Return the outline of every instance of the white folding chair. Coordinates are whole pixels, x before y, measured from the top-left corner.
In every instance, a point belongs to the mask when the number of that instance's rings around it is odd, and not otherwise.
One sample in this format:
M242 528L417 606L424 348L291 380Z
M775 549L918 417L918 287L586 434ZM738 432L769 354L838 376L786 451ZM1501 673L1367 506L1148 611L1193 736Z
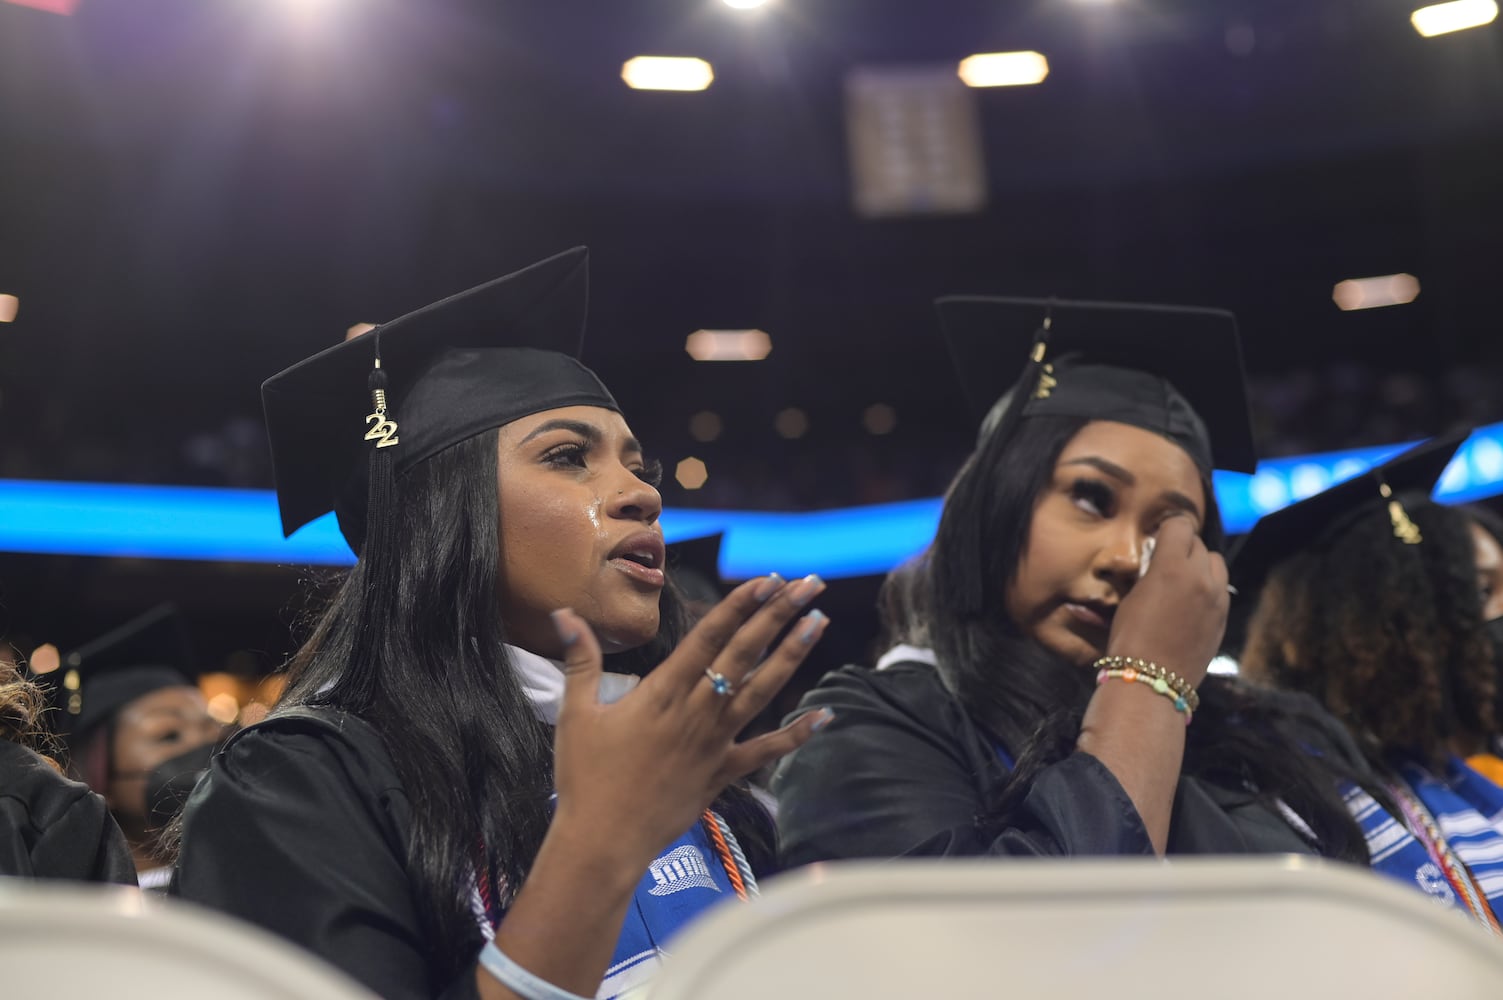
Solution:
M829 1000L833 998L1149 998L1163 1000L1438 997L1454 1000L1503 998L1503 942L1461 916L1418 893L1361 869L1298 858L1243 859L960 860L816 865L772 880L756 904L722 906L685 932L647 995L653 1000Z
M363 987L296 947L255 927L189 904L126 888L0 878L0 996L17 1000L180 1000L374 1000Z

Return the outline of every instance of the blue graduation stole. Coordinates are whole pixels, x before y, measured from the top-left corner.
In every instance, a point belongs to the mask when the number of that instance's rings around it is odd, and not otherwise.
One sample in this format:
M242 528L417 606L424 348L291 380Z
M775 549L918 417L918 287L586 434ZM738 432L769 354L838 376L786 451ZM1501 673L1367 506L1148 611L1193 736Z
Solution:
M1496 929L1496 914L1503 911L1503 790L1455 757L1449 757L1442 779L1415 763L1404 764L1398 769L1404 785L1391 789L1395 797L1411 814L1409 826L1384 811L1375 800L1354 785L1342 787L1348 808L1363 829L1374 870L1423 891L1447 907L1461 907L1486 926ZM1409 827L1417 827L1421 837L1416 837Z
M649 981L674 937L695 918L724 900L737 900L737 893L702 821L672 843L659 858L652 862L634 894L613 956L597 997L614 998Z
M614 1000L643 987L653 978L669 943L688 923L721 901L739 898L725 865L738 863L748 893L755 894L755 883L729 827L715 813L709 813L718 821L732 859L723 860L706 829L706 819L699 820L652 862L633 894L613 956L597 993L598 1000ZM505 916L494 911L494 894L489 884L477 885L473 906L487 939Z

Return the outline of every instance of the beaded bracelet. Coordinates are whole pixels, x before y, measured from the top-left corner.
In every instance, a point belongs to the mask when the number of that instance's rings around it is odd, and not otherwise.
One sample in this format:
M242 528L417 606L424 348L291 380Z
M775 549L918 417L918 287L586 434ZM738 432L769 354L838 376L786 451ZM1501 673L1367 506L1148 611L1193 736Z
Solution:
M1183 714L1185 725L1189 725L1193 717L1193 713L1184 698L1171 690L1162 678L1153 678L1132 668L1124 669L1103 669L1098 672L1097 685L1104 684L1109 678L1117 678L1133 682L1141 682L1147 684L1157 692L1172 700L1175 709Z
M1150 684L1161 678L1169 689L1185 700L1190 711L1198 711L1200 702L1198 695L1193 685L1173 672L1165 670L1155 663L1132 657L1118 656L1103 656L1092 665L1099 669L1118 670L1133 670L1140 674L1147 674Z

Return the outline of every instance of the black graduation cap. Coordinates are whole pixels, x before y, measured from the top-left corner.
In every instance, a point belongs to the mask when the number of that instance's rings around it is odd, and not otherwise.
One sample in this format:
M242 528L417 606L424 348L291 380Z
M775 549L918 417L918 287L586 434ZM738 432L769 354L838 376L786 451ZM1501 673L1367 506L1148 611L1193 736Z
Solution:
M49 689L50 699L57 710L52 715L53 729L71 748L76 746L133 700L162 688L194 685L191 679L198 671L185 622L175 605L163 604L101 636L62 655L59 669L36 679Z
M1364 517L1381 518L1392 525L1394 545L1423 545L1423 536L1403 506L1402 497L1420 495L1428 498L1448 465L1470 432L1461 431L1443 435L1407 450L1384 463L1328 489L1262 517L1240 543L1232 557L1229 576L1238 593L1237 604L1249 606L1256 603L1256 593L1275 567L1291 556L1314 547Z
M1018 419L1040 415L1072 416L1120 422L1154 431L1180 444L1202 468L1254 472L1257 463L1235 316L1223 310L1179 306L976 296L940 298L936 304L943 330L968 403L979 414L986 414L981 434L1007 433Z
M679 541L666 546L668 574L684 597L690 601L703 602L713 605L718 603L724 595L720 586L722 580L719 569L719 556L725 534L717 533L706 536Z
M588 294L588 251L582 246L424 307L325 350L266 380L262 389L284 535L334 508L345 538L358 553L365 539L368 495L374 496L380 483L460 441L532 413L563 406L588 405L620 409L597 377L575 359L582 344ZM384 461L391 472L374 473Z

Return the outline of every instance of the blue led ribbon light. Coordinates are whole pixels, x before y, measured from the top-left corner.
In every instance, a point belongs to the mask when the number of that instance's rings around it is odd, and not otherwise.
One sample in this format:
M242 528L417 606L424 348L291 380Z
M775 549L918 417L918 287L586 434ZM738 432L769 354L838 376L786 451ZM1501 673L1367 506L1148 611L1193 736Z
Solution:
M354 560L330 514L283 540L273 492L206 488L0 480L0 551L72 555L282 563L300 565L345 565ZM670 508L662 517L669 542L725 531L720 567L727 580L776 571L790 577L815 571L828 579L883 573L924 548L937 526L941 501L937 498L800 514ZM1409 446L1391 445L1344 452L1264 461L1255 476L1217 471L1213 482L1229 534L1244 532L1262 515L1358 473ZM1437 487L1436 498L1449 503L1464 503L1503 493L1503 423L1476 430L1452 462Z

